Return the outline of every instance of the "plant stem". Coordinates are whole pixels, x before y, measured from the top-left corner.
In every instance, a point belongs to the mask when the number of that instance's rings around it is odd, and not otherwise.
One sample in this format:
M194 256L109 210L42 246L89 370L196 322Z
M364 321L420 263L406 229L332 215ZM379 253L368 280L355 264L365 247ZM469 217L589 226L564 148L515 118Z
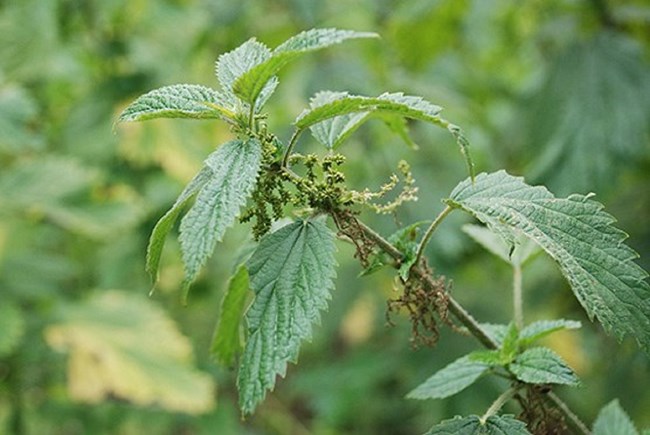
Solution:
M485 413L480 419L481 423L484 425L488 418L497 413L503 406L503 405L515 395L519 388L517 386L513 386L500 395L492 404Z
M549 391L548 396L554 403L568 418L575 427L577 429L584 435L590 435L591 433L587 426L583 423L577 415L569 408L567 404L554 393Z
M430 225L427 229L417 249L416 259L415 260L414 265L418 265L422 257L424 251L428 242L435 230L446 216L453 211L453 208L447 205L444 210L440 213Z
M282 167L284 168L288 168L288 163L289 157L296 143L298 138L302 132L304 130L300 129L296 129L291 137L284 154L282 161Z
M520 331L524 325L523 316L523 301L522 278L522 270L520 264L513 264L513 304L514 318L515 324Z
M497 349L498 345L481 327L479 323L454 299L449 295L447 295L448 301L448 310L467 328L470 333L489 349ZM374 241L382 250L396 260L400 261L405 257L402 253L384 238L362 222L357 220L359 227L367 237ZM437 287L432 278L432 277L417 264L411 269L411 273L416 277L429 289L433 290Z

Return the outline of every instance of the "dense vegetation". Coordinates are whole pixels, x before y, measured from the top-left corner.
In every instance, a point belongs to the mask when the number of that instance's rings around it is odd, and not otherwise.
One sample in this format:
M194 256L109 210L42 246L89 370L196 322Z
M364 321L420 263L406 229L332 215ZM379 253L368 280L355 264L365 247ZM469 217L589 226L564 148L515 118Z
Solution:
M208 261L210 241L197 258L187 249L207 237L188 232L192 219L182 218L180 244L175 237L149 248L148 270L161 270L155 294L149 299L144 255L150 231L213 150L234 163L221 169L243 177L237 187L252 192L254 201L283 199L281 189L272 199L246 185L244 164L237 172L234 146L245 146L255 156L255 146L241 139L237 144L227 123L156 120L112 128L119 115L140 93L181 82L213 86L212 60L254 36L273 47L305 28L322 25L369 30L382 35L380 42L354 42L308 56L279 73L281 84L263 111L273 114L263 124L279 143L290 141L293 120L303 130L323 119L323 106L337 110L341 94L320 95L309 112L301 114L311 95L322 89L368 95L399 91L420 95L445 107L445 117L464 126L478 170L494 173L476 177L476 185L522 183L495 169L525 175L529 184L545 183L556 196L593 192L631 236L627 242L642 255L638 263L648 270L650 249L646 218L650 213L648 133L650 91L648 10L631 2L531 2L523 6L481 1L406 2L398 7L387 2L285 2L272 7L252 2L126 2L24 1L1 4L0 136L0 269L0 367L1 373L0 420L9 433L151 432L298 433L418 433L453 415L482 414L508 383L484 378L467 393L443 401L403 399L423 380L476 347L474 343L442 326L430 337L384 301L395 298L400 288L388 267L362 278L354 247L337 242L337 277L328 312L300 350L300 362L244 423L239 420L235 382L233 344L212 342L215 325L229 325L218 312L227 288L244 288L248 276L241 267L251 229L258 236L266 232L276 210L245 209L250 222L229 232ZM647 326L634 314L627 326L596 303L588 290L573 297L561 272L549 258L538 254L525 263L523 290L526 323L554 317L581 320L553 326L568 328L543 339L584 382L576 391L557 389L578 416L591 423L603 405L617 397L639 427L648 427L648 358L631 339L618 343L589 321L580 303L618 336L629 332L647 349ZM365 186L377 191L397 171L403 178L403 194L372 206L386 216L365 211L362 219L387 236L403 225L423 221L422 232L448 197L447 205L470 211L488 224L493 216L476 207L469 185L454 187L467 171L448 131L384 114L346 138L344 171L352 199L363 202ZM431 238L425 253L436 272L454 279L450 292L482 322L505 323L513 316L510 300L511 274L525 259L495 244L481 229L465 225L464 230L513 265L507 268L458 229L470 220L455 212ZM323 245L329 237L318 220L304 227L284 226L285 236ZM390 103L392 112L420 111L419 119L439 115L412 100L397 111L395 96L380 101L356 100L356 109ZM252 82L230 82L222 75L219 81L232 84L236 96L253 103L267 89ZM610 222L589 196L570 199L600 222ZM315 166L334 177L338 156L328 163L298 156L291 163ZM319 208L323 203L298 188L293 206ZM418 235L416 225L391 241L406 251ZM300 153L320 152L316 141L302 140ZM504 334L500 359L508 341L526 339L524 332ZM271 142L257 158L271 162L277 159ZM181 290L194 280L186 308L179 303ZM259 248L248 263L253 284ZM325 143L334 136L316 130L314 137ZM419 202L406 201L414 196L411 180L417 181ZM273 177L260 178L273 193ZM206 236L220 239L224 227ZM547 191L524 194L547 198ZM514 406L503 411L516 414L522 410ZM614 403L604 412L617 415ZM249 127L254 116L240 118ZM274 252L281 248L261 239ZM553 255L554 244L541 247ZM575 382L563 371L565 384Z

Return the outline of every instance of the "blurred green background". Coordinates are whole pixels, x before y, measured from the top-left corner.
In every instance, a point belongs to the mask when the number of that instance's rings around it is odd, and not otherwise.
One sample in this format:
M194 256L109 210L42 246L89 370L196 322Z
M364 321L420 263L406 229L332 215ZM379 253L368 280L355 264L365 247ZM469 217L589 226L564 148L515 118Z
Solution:
M411 349L408 319L395 317L396 327L386 328L385 302L393 293L393 274L386 270L362 279L351 247L339 245L339 272L333 300L311 343L304 344L299 360L251 419L241 421L236 405L235 370L215 365L208 354L220 302L238 247L246 240L248 227L241 225L229 232L191 292L189 306L182 307L178 290L183 273L176 239L167 240L159 289L150 299L143 255L149 232L211 150L231 136L220 123L166 120L113 127L118 112L137 96L153 88L176 83L196 83L215 87L214 59L253 36L272 47L299 31L314 27L334 27L378 32L383 39L355 41L304 57L280 74L280 87L268 107L271 128L284 141L290 133L290 123L318 89L343 90L371 95L391 90L417 94L444 107L446 117L466 129L479 171L506 169L532 183L544 183L557 195L594 192L630 235L629 243L641 254L640 265L650 270L650 8L646 1L600 0L277 0L271 3L249 0L0 0L0 433L53 434L420 434L442 418L483 412L504 387L490 378L449 400L416 402L403 396L438 369L478 344L445 330L436 348ZM586 317L553 263L541 256L524 271L526 321L558 317L583 320L583 329L554 335L547 342L569 362L583 380L582 388L556 390L590 424L601 406L617 397L639 427L650 427L650 361L630 339L619 344ZM382 123L364 126L341 150L350 159L346 169L352 186L378 188L404 158L412 164L421 197L390 218L363 214L363 219L388 235L400 224L431 218L443 208L439 200L466 176L463 162L447 133L419 123L409 125L419 151L411 150ZM506 322L511 318L510 269L459 231L466 218L453 215L437 232L428 252L438 272L453 280L452 293L483 322Z

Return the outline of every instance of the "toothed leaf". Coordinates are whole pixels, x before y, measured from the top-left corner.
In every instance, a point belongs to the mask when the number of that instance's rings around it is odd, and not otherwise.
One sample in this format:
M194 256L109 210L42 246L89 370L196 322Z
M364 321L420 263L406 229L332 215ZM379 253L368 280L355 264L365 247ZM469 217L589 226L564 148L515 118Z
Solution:
M548 348L541 347L537 347L525 351L516 357L514 361L509 366L509 370L520 380L527 383L538 384L562 384L575 386L579 384L579 380L571 368L556 354Z
M483 375L491 366L482 362L473 360L468 355L458 359L437 372L423 383L408 394L406 398L417 399L440 399L449 397L463 390L471 385Z
M269 81L289 62L303 54L325 48L349 39L377 37L374 33L332 29L312 29L294 36L276 48L271 55L238 77L233 86L234 93L244 101L250 104L254 103Z
M425 435L526 435L530 435L524 422L517 420L512 415L496 415L490 416L484 423L477 415L472 415L467 417L456 417L453 419L444 421L430 429Z
M212 168L204 166L188 184L181 193L171 208L160 219L156 224L151 233L147 249L146 264L146 270L150 275L152 282L156 282L158 278L158 272L160 260L166 237L173 226L179 215L189 203L200 189L209 181L213 174Z
M446 202L451 206L461 208L470 213L489 226L503 226L515 229L532 239L558 263L562 272L569 282L574 293L591 318L596 317L604 325L605 329L621 339L628 334L632 335L646 352L650 352L650 287L646 279L648 274L633 261L639 256L623 242L627 235L613 226L614 219L604 211L601 204L584 195L573 195L567 198L556 198L542 186L533 187L525 184L522 178L512 176L503 171L489 174L480 174L473 183L467 179L455 188Z
M149 92L139 97L122 112L118 121L141 121L158 118L181 118L204 119L227 117L231 118L232 114L226 107L227 103L223 95L210 88L199 85L180 84L163 87Z
M248 292L250 287L248 271L243 263L230 279L228 285L227 291L221 306L219 319L211 348L211 352L214 358L222 364L226 366L232 366L237 355L241 352L242 346L242 340L240 328Z
M334 244L334 233L321 221L310 220L294 222L263 238L247 264L250 276L250 285L255 294L255 300L246 314L248 336L238 375L239 402L243 414L250 414L264 398L267 391L274 388L277 375L285 376L287 363L296 361L302 340L311 338L312 324L320 322L320 311L326 308L335 275Z
M565 329L577 329L581 327L581 323L578 321L559 319L557 320L547 320L534 322L523 329L520 334L519 344L524 347L529 345L545 336L557 331Z
M343 124L342 133L347 135L369 117L355 119L349 115L356 114L388 113L408 118L422 120L436 125L446 129L451 133L457 143L466 162L470 174L473 178L473 164L469 151L469 144L461 129L440 117L441 108L419 97L405 95L401 93L385 93L377 97L354 96L344 92L331 92L318 95L311 103L310 108L303 111L295 121L296 128L305 129L327 121L340 116ZM329 129L327 123L324 128L326 133ZM351 125L350 120L354 121ZM335 139L333 143L337 143Z
M597 417L593 427L592 435L638 435L638 431L637 431L629 417L621 407L618 400L614 400L602 408Z
M233 140L221 146L205 160L206 166L211 169L212 175L196 195L195 203L183 218L180 225L180 240L183 260L185 267L184 295L196 277L200 269L212 253L216 242L220 241L226 229L233 224L239 213L240 209L245 203L255 184L260 166L261 158L261 145L257 139L250 139L245 142L241 140Z

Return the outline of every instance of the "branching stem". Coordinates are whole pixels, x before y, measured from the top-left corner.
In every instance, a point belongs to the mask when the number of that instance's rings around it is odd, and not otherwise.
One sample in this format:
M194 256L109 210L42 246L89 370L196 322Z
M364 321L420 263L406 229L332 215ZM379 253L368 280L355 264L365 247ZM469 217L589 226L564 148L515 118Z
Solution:
M492 404L485 413L480 419L481 423L484 425L488 418L498 413L505 403L509 400L515 395L519 388L518 386L513 386L500 395Z
M467 329L470 333L489 349L497 349L498 345L483 329L477 321L454 299L447 294L448 302L448 309ZM357 221L360 228L368 238L374 241L383 251L396 260L401 261L404 257L403 253L396 248L384 238L362 222ZM434 291L437 287L429 273L425 271L416 263L411 270L411 274L422 282L424 286Z
M432 235L436 229L445 217L453 211L453 208L447 205L444 210L440 213L430 225L427 229L417 249L416 258L414 264L417 265L419 264L426 246Z
M568 418L577 430L581 433L585 435L591 435L590 431L587 427L574 412L570 409L568 405L553 392L549 392L548 396L554 403Z
M291 137L284 154L282 161L282 167L284 168L288 168L288 163L289 157L300 135L303 131L302 129L296 129Z

